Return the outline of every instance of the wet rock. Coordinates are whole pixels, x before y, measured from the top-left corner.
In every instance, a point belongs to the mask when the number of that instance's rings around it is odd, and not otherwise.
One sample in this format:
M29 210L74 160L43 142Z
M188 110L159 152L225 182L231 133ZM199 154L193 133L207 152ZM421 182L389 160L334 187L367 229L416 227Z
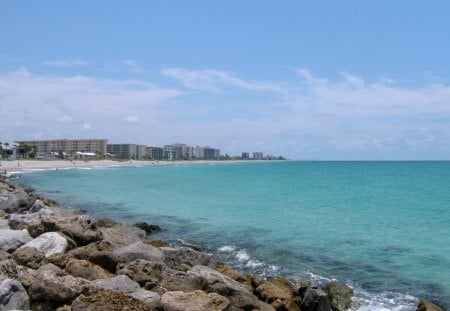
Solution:
M9 252L13 251L19 247L20 246L32 240L31 236L26 231L18 230L4 229L0 230L0 250L8 251Z
M95 251L89 256L88 260L93 263L100 266L108 271L112 273L116 273L116 267L119 262L119 260L118 256L117 256L111 252L107 251Z
M88 280L92 281L96 279L108 278L114 276L110 272L104 269L99 266L93 264L88 261L71 258L67 262L65 266L65 271L75 277L79 277Z
M153 285L153 287L160 283L162 279L162 273L164 266L161 262L157 261L153 261L143 260L139 259L126 264L119 264L117 273L121 275L125 275L129 277L136 282L141 286L144 286L148 283Z
M136 311L149 311L154 310L152 306L138 299L137 299L126 293L107 290L98 290L91 293L81 295L74 300L71 307L71 311L102 311L106 310L111 311L121 311L125 310Z
M281 277L276 277L278 278L270 279L262 284L256 288L256 291L261 298L267 303L271 303L277 299L284 300L293 298L295 294L295 289L293 285L286 279Z
M350 287L345 284L341 283L333 282L324 287L323 290L328 294L331 306L333 311L344 311L350 308L352 301L353 291Z
M96 286L103 289L115 291L120 291L130 293L140 289L140 288L139 284L128 277L128 276L124 275L120 275L118 276L113 278L103 279L98 279L93 281L92 283Z
M164 254L158 249L150 245L143 243L140 241L127 246L125 246L115 250L113 253L123 258L126 262L130 262L139 259L151 260L162 261L164 260Z
M443 307L436 305L431 302L427 300L421 300L418 305L417 310L418 311L444 311L447 310Z
M145 234L150 234L152 233L161 231L161 230L160 226L156 225L153 225L148 223L144 221L142 221L134 224L134 226L143 230L147 233Z
M90 283L86 280L67 275L59 268L52 264L47 264L40 267L37 271L36 279L29 289L30 298L35 301L50 301L58 305L70 302L83 292L90 288Z
M168 267L178 270L184 270L182 265L187 265L189 269L194 266L198 265L207 266L212 262L211 256L199 251L193 249L188 247L175 248L167 247L162 247L160 250L162 251L165 257L164 261Z
M64 253L68 250L69 246L67 239L66 239L56 232L48 232L41 235L29 242L23 245L22 247L33 247L39 249L43 251L46 257L47 257L53 254L60 253Z
M25 289L22 284L15 280L7 278L0 277L0 310L28 310L30 305L30 300L28 295Z
M208 294L202 291L198 290L197 291L185 293L181 291L169 292L165 293L161 298L161 302L163 306L165 311L221 311L226 309L230 303L229 300L222 296L215 293L210 293Z
M217 263L216 266L215 270L219 271L220 272L238 282L244 285L245 288L251 292L255 292L253 291L262 284L262 281L257 277L253 275L244 275L239 272L235 270L231 267L223 263Z
M25 247L18 248L12 255L16 262L21 265L26 266L33 269L37 269L40 265L41 261L45 258L45 253L41 250L33 247L23 246Z
M328 295L322 289L315 287L308 286L304 292L300 306L302 311L331 311L331 307Z
M145 240L144 238L144 243L149 244L156 247L160 248L161 247L168 247L171 245L165 241L161 240L157 240L151 239L146 238Z

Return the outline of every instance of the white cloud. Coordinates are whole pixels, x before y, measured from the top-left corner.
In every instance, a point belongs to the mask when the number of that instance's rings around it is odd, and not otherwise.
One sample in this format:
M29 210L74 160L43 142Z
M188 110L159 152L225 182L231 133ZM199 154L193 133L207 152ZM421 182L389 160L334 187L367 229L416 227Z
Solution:
M93 127L88 123L84 123L82 126L82 129L85 130L89 130Z
M123 119L127 122L132 123L137 123L141 122L141 119L139 117L135 116L127 116Z
M46 66L65 67L69 67L84 66L89 65L89 62L82 60L76 59L72 59L74 60L48 60L43 62L42 64Z

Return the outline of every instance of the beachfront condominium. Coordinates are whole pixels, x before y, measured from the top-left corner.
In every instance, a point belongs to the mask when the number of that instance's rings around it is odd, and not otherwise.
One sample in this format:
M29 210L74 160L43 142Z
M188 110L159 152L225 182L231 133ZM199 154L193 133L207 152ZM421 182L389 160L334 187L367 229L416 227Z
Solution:
M197 159L210 160L218 160L220 157L220 150L215 148L208 147L204 147L196 146L194 149L194 155Z
M100 157L105 157L107 150L107 139L58 139L54 140L39 140L17 141L14 142L20 146L25 146L33 149L37 152L45 155L49 155L55 153L62 154L68 156L75 156L77 152L86 153L90 153L95 154Z
M253 159L256 160L263 160L263 153L261 152L253 152Z
M107 154L118 158L123 158L128 159L137 158L138 152L138 145L136 144L126 144L122 143L124 144L107 144Z
M163 148L159 147L158 147L149 146L145 148L146 157L150 159L157 160L162 160L163 158Z

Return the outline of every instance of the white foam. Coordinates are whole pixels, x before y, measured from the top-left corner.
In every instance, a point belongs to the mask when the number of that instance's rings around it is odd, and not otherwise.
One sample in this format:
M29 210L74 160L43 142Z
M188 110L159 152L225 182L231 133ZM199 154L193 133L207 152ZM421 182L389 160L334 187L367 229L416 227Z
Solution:
M225 246L221 246L218 250L218 252L222 252L227 253L234 252L236 249L236 247L231 245L223 245Z
M352 300L353 300L352 308L348 309L351 311L415 311L417 307L419 300L412 296L404 294L391 292L386 291L378 294L370 293L361 290L355 289L355 295Z
M250 260L250 256L248 254L245 250L239 250L236 255L236 259L240 262L245 262L249 260Z

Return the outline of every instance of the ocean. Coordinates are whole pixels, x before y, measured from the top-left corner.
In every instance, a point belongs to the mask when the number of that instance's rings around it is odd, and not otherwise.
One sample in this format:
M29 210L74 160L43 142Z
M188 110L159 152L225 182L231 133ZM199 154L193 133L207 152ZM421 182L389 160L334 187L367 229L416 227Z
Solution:
M419 298L425 298L450 308L450 162L304 162L300 161L266 162L250 161L246 163L227 163L186 164L37 171L23 174L13 182L30 184L37 192L58 201L64 206L85 211L97 217L110 217L122 222L145 221L162 226L163 231L152 236L181 244L194 245L214 254L238 269L264 277L281 274L296 280L304 278L313 279L321 283L337 280L349 284L355 291L353 310L415 310Z

